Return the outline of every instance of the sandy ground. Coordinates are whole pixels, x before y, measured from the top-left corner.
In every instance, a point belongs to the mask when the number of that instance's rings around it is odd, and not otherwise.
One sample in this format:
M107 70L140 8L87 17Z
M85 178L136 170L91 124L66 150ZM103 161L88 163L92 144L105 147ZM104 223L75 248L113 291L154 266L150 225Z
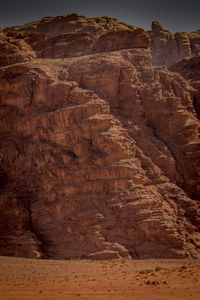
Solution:
M0 300L30 300L52 300L56 299L63 300L73 300L77 299L82 300L104 300L111 299L122 300L126 299L137 300L153 300L172 299L181 300L185 299L189 300L200 299L200 260L152 260L121 260L99 261L77 260L63 261L65 260L39 260L18 258L0 257Z

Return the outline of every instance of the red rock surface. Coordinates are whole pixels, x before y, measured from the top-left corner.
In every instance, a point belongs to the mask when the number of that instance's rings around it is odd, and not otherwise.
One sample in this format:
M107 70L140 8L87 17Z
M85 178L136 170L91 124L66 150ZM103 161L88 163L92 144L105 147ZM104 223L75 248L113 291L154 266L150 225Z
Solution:
M19 36L19 34L14 34L12 35L8 33L9 34L5 34L2 32L0 32L0 66L5 66L9 64L15 64L15 63L27 61L32 59L35 58L35 53L32 49L24 40L24 36L23 35Z
M108 17L88 19L75 15L44 19L21 27L7 28L2 31L1 38L3 45L0 55L6 58L5 51L10 44L9 37L23 42L23 47L16 46L13 53L15 60L5 59L0 69L0 135L1 183L0 254L34 257L70 258L74 257L98 259L104 259L124 257L136 258L163 257L200 257L200 213L199 196L200 192L199 137L199 124L194 105L194 88L179 74L171 72L165 67L153 67L148 34L142 29L120 23Z

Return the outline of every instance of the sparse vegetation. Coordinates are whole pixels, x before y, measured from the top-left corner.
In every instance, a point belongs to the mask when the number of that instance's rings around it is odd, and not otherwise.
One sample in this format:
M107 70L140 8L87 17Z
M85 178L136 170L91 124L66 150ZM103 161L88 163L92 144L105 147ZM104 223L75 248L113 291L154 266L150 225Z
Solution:
M187 269L187 266L183 265L183 267L182 265L179 271L180 272L181 272L186 269Z
M143 270L139 271L139 274L143 274L141 275L146 274L153 273L153 270L149 269L145 269L147 270Z

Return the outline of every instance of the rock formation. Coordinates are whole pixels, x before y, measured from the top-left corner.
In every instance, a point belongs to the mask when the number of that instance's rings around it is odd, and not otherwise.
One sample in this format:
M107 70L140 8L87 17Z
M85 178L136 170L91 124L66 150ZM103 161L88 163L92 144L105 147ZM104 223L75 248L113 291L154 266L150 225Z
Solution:
M198 93L187 78L177 73L170 72L165 66L152 66L152 58L150 48L150 35L145 30L121 23L114 19L107 17L87 19L83 16L73 14L68 16L50 17L21 26L5 28L1 31L0 42L0 141L1 177L0 196L0 254L33 257L110 259L124 257L137 258L164 257L162 258L200 257L200 197L199 122L194 101Z
M170 70L176 72L177 72L183 76L189 83L194 89L193 104L197 114L198 119L200 119L200 52L195 53L197 54L193 54L189 56L187 56L175 63L170 66Z
M184 32L178 32L174 34L162 26L157 20L152 23L152 29L149 33L151 38L152 43L151 50L152 50L153 62L156 65L165 65L169 66L187 56L196 53L200 52L200 30L195 31L190 33Z

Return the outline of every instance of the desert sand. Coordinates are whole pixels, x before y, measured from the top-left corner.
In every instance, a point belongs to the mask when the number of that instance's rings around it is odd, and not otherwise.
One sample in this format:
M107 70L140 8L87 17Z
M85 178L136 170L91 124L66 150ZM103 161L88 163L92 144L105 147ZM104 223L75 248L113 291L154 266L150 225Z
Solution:
M172 299L181 300L185 299L190 300L195 300L200 299L200 261L196 259L166 259L130 260L125 259L101 261L83 260L70 260L66 261L62 260L30 259L7 257L0 257L0 299L3 300L41 300L46 300L63 299L69 300L80 299L89 300L114 299L119 300L128 299L141 300L145 299L152 300Z

